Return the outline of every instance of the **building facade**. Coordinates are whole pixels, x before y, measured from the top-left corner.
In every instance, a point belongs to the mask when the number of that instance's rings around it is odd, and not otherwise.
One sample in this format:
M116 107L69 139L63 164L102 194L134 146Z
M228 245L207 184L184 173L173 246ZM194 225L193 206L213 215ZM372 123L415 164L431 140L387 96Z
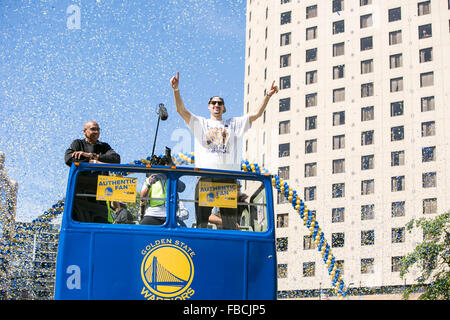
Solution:
M307 207L314 212L344 274L343 278L347 286L362 292L388 292L414 282L414 272L402 280L399 275L399 261L424 238L418 231L408 232L404 226L413 218L430 217L450 210L449 142L450 136L450 115L447 104L450 97L450 0L406 0L390 1L368 0L247 0L247 12L244 113L254 112L261 102L267 89L274 79L281 90L273 96L263 116L255 122L245 137L244 158L265 167L285 180L301 195ZM280 195L275 204L278 252L278 290L291 297L317 296L321 289L331 287L331 281L321 257L297 213Z

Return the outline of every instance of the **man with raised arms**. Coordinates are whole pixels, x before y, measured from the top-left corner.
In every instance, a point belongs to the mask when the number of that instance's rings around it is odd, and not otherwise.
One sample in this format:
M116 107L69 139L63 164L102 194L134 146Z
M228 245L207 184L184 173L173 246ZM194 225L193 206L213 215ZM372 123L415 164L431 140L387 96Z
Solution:
M181 97L179 89L179 71L176 76L171 78L170 82L174 95L176 109L194 136L195 141L194 145L195 161L196 167L205 168L240 171L241 161L242 141L243 136L251 126L252 123L262 115L272 95L278 92L278 88L274 81L256 112L254 113L228 119L223 119L223 115L226 111L224 99L218 96L214 96L209 99L208 106L210 117L206 118L196 115L189 111L185 106ZM236 229L236 213L230 214L231 211L236 212L236 210L221 208L221 215L224 228ZM196 211L198 227L206 227L211 210L211 208L205 207L199 207L196 203ZM231 179L214 179L215 182L236 182ZM196 199L198 199L198 183L196 189Z

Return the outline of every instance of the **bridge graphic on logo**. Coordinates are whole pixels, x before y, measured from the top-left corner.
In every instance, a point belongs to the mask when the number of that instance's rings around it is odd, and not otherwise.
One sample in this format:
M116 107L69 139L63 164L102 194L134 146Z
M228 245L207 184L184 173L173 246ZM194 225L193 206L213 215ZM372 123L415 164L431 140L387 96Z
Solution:
M157 286L166 286L179 287L183 287L187 285L188 281L180 278L176 276L169 271L162 265L159 263L156 256L154 256L152 262L145 272L145 276L149 284L152 289L157 290Z

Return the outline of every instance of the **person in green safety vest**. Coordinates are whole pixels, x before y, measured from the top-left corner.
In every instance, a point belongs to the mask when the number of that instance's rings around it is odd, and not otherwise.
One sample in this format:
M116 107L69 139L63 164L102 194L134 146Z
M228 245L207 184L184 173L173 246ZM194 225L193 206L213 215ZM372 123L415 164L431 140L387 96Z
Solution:
M166 204L167 192L167 179L164 175L160 174L152 174L148 177L147 177L142 187L140 194L140 198L146 197L151 199L141 200L141 215L142 219L139 224L146 225L161 225L165 223L167 212Z

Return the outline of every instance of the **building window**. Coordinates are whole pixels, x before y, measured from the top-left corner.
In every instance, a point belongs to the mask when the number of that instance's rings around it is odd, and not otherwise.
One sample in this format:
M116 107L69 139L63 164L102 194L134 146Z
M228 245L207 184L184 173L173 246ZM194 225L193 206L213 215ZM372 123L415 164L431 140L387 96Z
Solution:
M365 131L361 133L361 144L362 146L366 145L370 145L374 143L374 130L368 130L370 131Z
M418 3L418 16L426 15L431 13L431 5L430 1L426 1Z
M361 84L361 96L362 98L372 96L374 95L374 84L372 83Z
M307 235L303 237L303 250L309 250L314 249L316 248L315 241L311 235Z
M345 111L340 111L338 112L334 112L333 115L333 126L345 125Z
M369 274L374 273L374 258L368 258L364 259L361 259L361 274Z
M361 170L365 170L374 169L374 155L367 155L365 156L361 156Z
M289 143L279 144L279 157L288 157L290 154L290 145Z
M405 216L405 201L399 201L395 202L392 202L391 205L391 216L394 217L400 217Z
M374 192L374 179L369 179L371 180L365 180L361 181L361 195L366 195L373 194Z
M422 125L422 137L433 136L435 135L435 121L430 121L428 122L423 122Z
M332 31L333 35L345 32L345 27L344 20L339 20L341 21L337 21L333 22L333 24Z
M392 102L391 105L391 117L403 115L404 111L404 103L403 101L400 101L396 102Z
M405 156L404 151L393 151L395 152L391 152L391 166L403 166L405 163Z
M332 172L333 174L344 173L345 171L345 159L337 159L332 161Z
M279 99L279 112L289 111L290 109L291 99L289 98Z
M394 176L396 177L391 177L391 192L405 191L405 176Z
M403 256L396 256L391 258L391 272L400 272L402 269L402 264Z
M279 133L280 135L285 134L289 134L290 132L290 120L285 120L287 121L280 121L279 124Z
M364 74L373 72L373 59L368 59L370 60L361 61L361 74Z
M399 228L392 228L391 231L391 239L392 243L404 243L405 241L405 228L403 227Z
M333 102L340 102L345 101L345 88L338 88L333 90Z
M283 196L285 195L284 194L280 192L278 193L277 194L277 204L282 204L289 203L288 198Z
M404 126L397 126L391 128L391 141L399 141L404 139Z
M287 12L281 13L281 25L282 25L286 24L291 23L291 11Z
M420 76L420 87L425 87L434 85L434 72L427 72L425 73L421 73Z
M306 50L306 62L310 62L318 60L317 59L317 48L312 48L314 49L310 49Z
M344 247L345 239L345 234L343 233L332 233L332 246L333 248L340 247Z
M343 11L344 9L344 0L333 0L332 5L332 10L333 14L335 12Z
M341 208L333 208L332 211L332 223L335 223L344 222L345 208L343 207L339 207Z
M286 237L276 238L276 251L279 252L284 252L288 250L288 238Z
M317 70L313 70L315 71L306 72L306 74L305 81L306 85L311 84L313 84L317 82Z
M361 220L373 220L375 217L374 204L369 204L367 205L362 205L361 208Z
M361 121L365 121L374 120L374 106L369 106L367 107L362 107L361 110Z
M287 228L288 226L288 213L283 213L281 214L277 214L277 228Z
M390 80L390 92L396 92L403 91L403 77L398 77L400 78L395 78Z
M392 69L402 67L402 55L401 53L399 54L395 54L390 56L390 69Z
M434 96L429 96L431 97L425 97L421 98L421 110L422 112L431 111L435 109L434 98Z
M333 67L333 79L339 79L344 78L345 65L338 65Z
M309 94L305 95L305 107L307 108L315 106L317 106L317 93L311 93L313 94Z
M305 130L312 130L317 128L317 116L312 116L310 117L306 117L305 120Z
M419 59L420 63L422 63L429 62L433 60L433 48L431 47L429 48L427 48L419 50Z
M313 27L306 28L306 40L311 40L316 39L318 35L318 31L317 26L313 26Z
M311 186L313 187L305 187L304 190L304 197L306 201L309 201L316 200L316 186Z
M372 0L360 0L360 6L363 6L372 4Z
M306 19L308 19L312 18L317 17L317 5L314 5L306 7Z
M432 25L430 24L426 24L428 25L423 25L418 27L419 39L423 39L427 38L432 37Z
M364 51L369 50L373 48L373 40L372 36L368 37L365 37L360 39L360 51Z
M280 68L287 67L291 65L291 54L287 54L285 55L281 55L280 58Z
M305 154L316 153L317 151L317 139L312 139L310 140L306 140L305 143Z
M399 30L395 31L389 32L389 45L393 45L402 43L402 35L401 30Z
M423 147L422 150L422 162L426 162L435 161L436 159L436 153L435 146L430 146L432 147Z
M345 44L346 43L343 42L339 43L333 44L333 57L340 56L345 54Z
M278 175L281 179L285 180L289 180L289 175L290 167L288 166L278 167Z
M332 141L333 146L333 150L341 149L345 148L345 135L336 135L338 136L333 136Z
M389 9L388 12L388 21L391 22L392 22L396 21L401 20L401 8L399 7L397 8Z
M286 264L278 264L277 267L277 278L281 279L286 278L287 278L288 272L288 265Z
M366 15L360 16L360 26L361 30L363 28L371 27L373 24L372 18L372 14L368 14Z
M332 198L338 198L345 197L345 183L335 183L337 184L332 184Z
M370 230L366 231L361 231L361 246L374 245L375 237L374 230Z
M289 76L283 76L285 77L280 77L280 89L287 89L291 87L291 77Z
M314 277L315 275L315 262L304 262L303 265L303 277Z
M289 33L284 33L280 35L280 46L285 46L290 44L291 42L291 32L287 32Z
M305 177L312 177L317 175L317 162L313 162L315 163L309 163L305 164Z
M422 182L423 188L431 188L436 187L437 179L437 177L436 172L428 172L422 174Z
M423 200L423 214L433 214L437 213L437 198L429 198Z

